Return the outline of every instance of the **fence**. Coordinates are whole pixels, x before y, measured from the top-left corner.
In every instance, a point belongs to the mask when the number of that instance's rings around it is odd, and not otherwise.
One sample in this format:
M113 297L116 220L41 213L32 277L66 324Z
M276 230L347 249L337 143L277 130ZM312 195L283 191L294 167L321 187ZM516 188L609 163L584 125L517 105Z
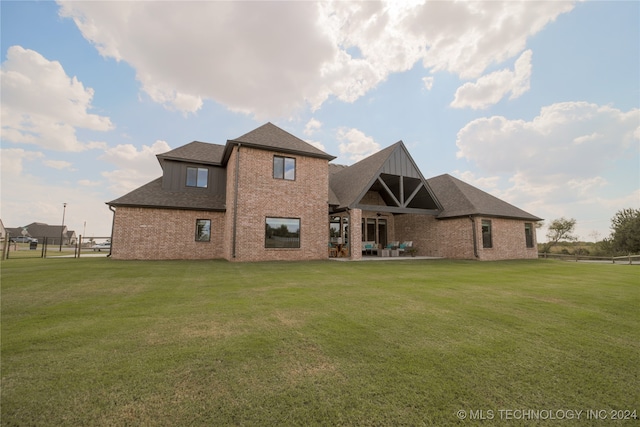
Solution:
M109 241L111 237L97 237L85 238L81 236L73 243L65 244L60 244L59 239L55 239L44 237L36 238L38 242L11 242L8 238L0 241L0 245L2 249L2 260L9 259L44 258L60 257L75 258L79 258L83 256L102 256L106 257L110 255L110 244L106 246L98 244Z
M575 254L574 255L564 254L539 253L538 256L543 259L557 259L565 261L584 262L601 262L627 264L631 265L634 264L640 264L640 255L629 255L613 257L614 256L591 256Z

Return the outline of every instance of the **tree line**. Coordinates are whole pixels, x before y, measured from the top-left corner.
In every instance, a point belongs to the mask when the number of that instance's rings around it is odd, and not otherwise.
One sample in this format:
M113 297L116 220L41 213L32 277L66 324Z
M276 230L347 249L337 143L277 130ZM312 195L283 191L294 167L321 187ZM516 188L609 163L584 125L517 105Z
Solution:
M596 243L596 251L601 254L612 255L640 254L640 209L626 208L617 212L611 220L611 235ZM541 245L541 251L545 253L549 253L550 249L562 242L575 242L579 239L573 234L577 221L573 218L562 218L552 220L548 227L547 237L548 241ZM540 222L539 226L543 226Z

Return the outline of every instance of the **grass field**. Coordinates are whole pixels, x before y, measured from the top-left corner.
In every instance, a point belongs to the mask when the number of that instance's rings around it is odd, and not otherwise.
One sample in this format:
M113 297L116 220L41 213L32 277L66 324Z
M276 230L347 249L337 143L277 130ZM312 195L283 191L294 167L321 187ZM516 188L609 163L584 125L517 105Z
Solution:
M2 378L1 413L3 426L185 425L509 425L601 425L600 417L640 413L640 272L637 266L566 263L554 261L472 262L457 261L323 262L237 264L222 261L130 262L100 258L84 259L9 260L1 262ZM633 418L613 425L640 425ZM525 417L547 418L536 422Z

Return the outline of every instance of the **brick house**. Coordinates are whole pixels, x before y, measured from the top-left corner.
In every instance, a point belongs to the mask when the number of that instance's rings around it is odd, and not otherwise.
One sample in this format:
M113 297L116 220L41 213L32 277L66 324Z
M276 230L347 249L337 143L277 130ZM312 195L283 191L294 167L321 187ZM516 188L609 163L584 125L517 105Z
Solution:
M272 124L268 123L223 145L195 141L157 156L163 173L161 177L117 199L107 203L114 212L112 236L112 257L116 259L226 259L232 261L301 260L328 259L331 243L340 248L340 254L357 260L363 256L364 242L374 243L376 248L386 247L392 242L412 241L419 255L487 260L537 257L535 223L540 219L449 175L442 175L425 181L402 141L384 149L351 166L330 164L335 158Z

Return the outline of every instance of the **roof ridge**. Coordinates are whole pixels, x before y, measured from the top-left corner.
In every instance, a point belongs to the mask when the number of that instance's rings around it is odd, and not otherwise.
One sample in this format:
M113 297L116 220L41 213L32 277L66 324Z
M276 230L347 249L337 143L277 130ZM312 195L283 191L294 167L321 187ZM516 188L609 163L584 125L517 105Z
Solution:
M228 140L225 152L229 151L229 146L235 143L239 143L258 148L266 148L270 150L304 155L312 157L317 157L326 159L330 161L337 157L330 155L317 147L270 122L268 122L234 139ZM223 157L227 158L229 153Z

